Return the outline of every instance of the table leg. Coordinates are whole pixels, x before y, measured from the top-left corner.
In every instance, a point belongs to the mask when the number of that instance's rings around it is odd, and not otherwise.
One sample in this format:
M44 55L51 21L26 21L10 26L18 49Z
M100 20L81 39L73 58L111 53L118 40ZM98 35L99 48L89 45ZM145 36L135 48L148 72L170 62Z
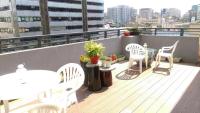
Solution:
M9 104L8 100L3 100L4 108L5 109L5 113L9 113Z

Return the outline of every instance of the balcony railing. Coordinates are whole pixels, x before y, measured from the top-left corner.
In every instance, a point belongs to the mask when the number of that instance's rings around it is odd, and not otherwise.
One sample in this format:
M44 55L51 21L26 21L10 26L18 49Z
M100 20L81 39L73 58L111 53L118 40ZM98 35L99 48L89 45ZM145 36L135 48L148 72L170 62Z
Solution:
M126 28L115 28L117 29L112 29L93 31L83 32L71 33L55 34L45 35L29 36L23 37L5 38L1 38L0 41L0 53L22 50L35 48L39 48L43 47L59 45L85 41L89 40L93 40L97 39L113 37L120 36L122 33ZM151 35L170 36L199 36L200 34L200 28L155 28L139 28L139 29L141 32L141 34Z

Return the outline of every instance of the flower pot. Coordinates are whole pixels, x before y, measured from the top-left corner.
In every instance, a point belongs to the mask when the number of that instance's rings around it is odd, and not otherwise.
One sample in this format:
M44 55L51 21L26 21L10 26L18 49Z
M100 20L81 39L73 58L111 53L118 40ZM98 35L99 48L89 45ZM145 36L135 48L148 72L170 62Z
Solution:
M125 35L123 36L130 36L130 32L126 31L122 33Z
M89 58L91 59L90 60L92 64L97 64L98 62L99 56L93 56Z

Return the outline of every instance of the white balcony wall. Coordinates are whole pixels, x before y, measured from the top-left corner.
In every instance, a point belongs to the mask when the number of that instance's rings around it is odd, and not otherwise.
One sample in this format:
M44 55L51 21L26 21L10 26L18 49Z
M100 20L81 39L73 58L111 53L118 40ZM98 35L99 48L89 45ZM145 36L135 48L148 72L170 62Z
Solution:
M89 9L100 10L104 10L104 7L103 6L99 6L89 5L86 7Z
M12 24L10 23L4 22L0 22L0 28L12 28Z
M0 7L5 6L9 6L10 4L9 0L0 0Z
M0 39L3 38L11 38L15 36L12 34L5 33L1 33Z
M103 14L97 13L88 13L88 17L104 17L104 14L102 13Z
M60 2L50 2L49 0L48 5L49 7L53 7L66 8L72 8L81 9L82 7L82 5L80 4L73 4Z
M11 11L1 11L0 13L0 17L11 17Z
M49 16L54 17L82 17L82 13L78 13L66 12L53 12L49 11Z
M100 3L104 3L104 0L86 0L89 2L93 2Z
M105 22L101 21L94 20L92 21L88 21L88 25L92 25L103 24Z
M41 22L18 22L20 28L21 27L41 27Z
M27 5L35 6L39 6L39 0L16 0L16 4L18 5L22 5L29 6Z
M23 10L19 11L18 9L17 14L17 16L40 16L40 12L38 11L30 11L26 10L22 11Z
M63 21L57 22L53 21L55 22L50 22L50 25L53 26L70 26L83 25L82 21Z

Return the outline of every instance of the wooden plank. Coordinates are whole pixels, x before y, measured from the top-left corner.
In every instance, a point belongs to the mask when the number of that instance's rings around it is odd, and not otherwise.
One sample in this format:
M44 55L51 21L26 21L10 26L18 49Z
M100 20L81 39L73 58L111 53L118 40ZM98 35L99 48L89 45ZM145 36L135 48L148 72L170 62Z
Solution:
M192 68L193 72L187 75L188 76L186 80L180 85L179 86L175 92L167 99L166 103L162 105L158 111L158 113L170 113L174 107L183 95L184 93L187 89L195 77L199 71L199 68Z
M142 93L137 97L139 98L134 98L135 95L134 95L131 97L126 101L125 100L123 104L121 103L120 102L120 106L116 106L117 109L114 110L113 113L120 112L124 111L124 109L129 109L130 111L134 111L136 109L141 106L143 106L143 103L151 96L156 92L159 91L160 87L167 86L169 85L166 85L176 80L177 78L178 80L178 76L163 76L162 80L153 85L152 87L148 89L143 93ZM156 76L160 76L162 75L158 75ZM175 73L178 74L178 72ZM172 77L174 78L172 79L171 77ZM122 109L119 109L120 108Z
M159 97L159 99L157 99L155 103L149 107L146 113L156 113L163 104L166 103L166 102L170 95L171 96L174 92L174 90L175 92L181 83L182 85L182 82L188 78L188 75L193 71L187 69L183 69L181 70L185 73L183 75L179 75L180 77L175 83L171 84L170 85L168 89L164 92L162 96ZM193 72L192 74L194 74Z

